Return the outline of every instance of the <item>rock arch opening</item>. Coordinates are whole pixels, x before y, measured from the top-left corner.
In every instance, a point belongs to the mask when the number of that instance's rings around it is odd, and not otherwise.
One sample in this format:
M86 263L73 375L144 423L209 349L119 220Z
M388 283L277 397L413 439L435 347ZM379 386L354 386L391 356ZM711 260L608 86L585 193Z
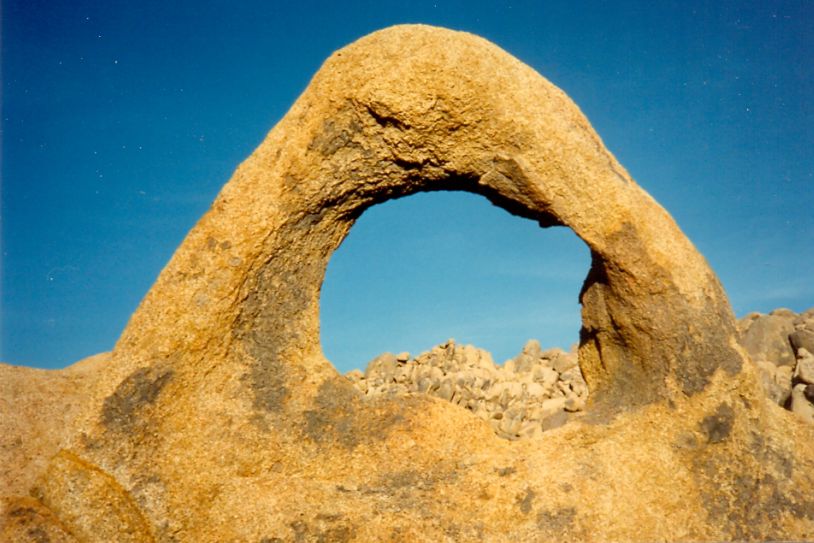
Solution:
M458 405L490 424L498 436L508 439L528 438L563 424L585 408L588 390L578 366L576 350L581 322L578 296L591 259L587 247L567 228L541 228L537 223L513 216L475 193L446 191L417 194L370 207L359 218L329 262L320 297L320 332L324 356L366 396L428 394Z

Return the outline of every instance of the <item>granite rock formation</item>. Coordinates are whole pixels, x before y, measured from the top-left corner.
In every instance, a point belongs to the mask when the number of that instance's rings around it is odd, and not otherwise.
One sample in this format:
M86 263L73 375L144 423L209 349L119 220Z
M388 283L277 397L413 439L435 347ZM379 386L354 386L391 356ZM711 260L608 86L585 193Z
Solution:
M765 399L756 368L738 343L735 319L715 274L668 214L631 179L566 95L531 69L480 37L426 26L400 26L374 33L331 55L284 118L241 166L176 252L130 320L107 360L86 377L84 391L46 398L19 381L8 420L30 412L55 413L70 401L82 404L55 437L21 443L28 454L59 448L25 489L27 465L14 467L16 482L3 501L1 535L11 541L466 541L753 540L814 538L814 428ZM375 203L426 190L467 190L544 227L568 226L591 248L592 264L580 295L583 322L577 359L591 396L583 413L541 437L514 441L498 438L486 422L445 401L424 395L365 397L322 355L319 339L319 291L328 260L361 213ZM42 384L63 379L65 372L53 372Z
M467 410L489 423L499 437L511 440L536 436L543 432L560 426L585 408L588 397L588 389L579 367L576 353L555 349L542 350L537 340L530 340L519 354L502 365L495 364L490 353L470 345L459 345L451 339L414 358L406 353L383 353L369 362L364 372L354 369L345 375L366 396L386 395L425 394L446 400ZM738 322L741 340L757 366L767 399L797 414L806 421L814 424L814 357L801 343L814 328L814 307L799 315L783 307L768 314L751 313ZM761 325L761 321L776 322L779 316L793 325L774 328L774 333L766 333L770 327ZM774 362L759 358L765 352L774 352ZM796 361L790 365L784 364L790 353Z
M738 322L741 342L758 368L765 392L772 401L800 415L803 419L814 423L814 340L814 307L799 314L783 307L767 314L751 313Z
M583 411L588 395L588 389L579 367L576 353L558 349L542 350L538 341L530 340L516 357L507 361L501 366L495 364L490 353L470 345L460 345L451 340L412 359L408 353L385 353L372 360L363 373L358 370L349 371L345 376L366 396L386 395L425 394L446 400L467 410L489 423L499 437L514 439L534 437L547 430L559 427L568 422L569 414Z

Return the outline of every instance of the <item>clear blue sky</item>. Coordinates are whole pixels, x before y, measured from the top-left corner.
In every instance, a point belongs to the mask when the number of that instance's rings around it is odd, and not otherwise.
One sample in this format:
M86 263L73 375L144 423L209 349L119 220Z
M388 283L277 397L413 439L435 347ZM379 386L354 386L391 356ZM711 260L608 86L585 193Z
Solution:
M396 23L421 22L470 31L490 39L530 65L568 93L585 112L609 148L645 189L666 207L720 275L737 315L784 306L799 311L814 305L814 1L519 2L344 2L3 0L2 7L2 325L0 361L56 368L112 347L131 314L177 246L236 168L287 110L328 54L368 32ZM372 208L361 218L330 264L322 296L323 347L343 372L384 350L419 352L451 336L493 350L498 362L514 354L530 336L563 347L576 341L579 322L578 290L588 268L588 249L566 229L541 229L466 193L419 195Z

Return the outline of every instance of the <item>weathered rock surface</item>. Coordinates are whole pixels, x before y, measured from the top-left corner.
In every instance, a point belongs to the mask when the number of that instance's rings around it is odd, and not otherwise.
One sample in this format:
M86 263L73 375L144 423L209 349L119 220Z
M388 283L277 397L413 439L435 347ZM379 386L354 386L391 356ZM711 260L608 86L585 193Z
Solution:
M601 541L814 539L814 428L765 399L756 369L738 343L735 321L719 281L664 209L632 181L566 94L502 50L476 36L423 26L401 26L374 33L332 55L288 113L236 173L170 261L130 321L104 366L92 372L89 388L47 398L21 384L2 419L12 421L10 441L37 419L29 410L58 413L81 397L81 406L55 437L35 434L23 441L30 467L51 456L26 495L16 489L5 499L0 532L6 540L121 541ZM591 394L583 415L535 438L511 441L497 437L488 423L445 401L424 395L366 397L341 376L322 355L319 339L319 291L328 260L360 214L375 203L425 190L468 190L542 226L567 225L590 247L593 261L579 299L584 307L578 362ZM67 374L54 371L41 382L46 388ZM12 465L3 476L19 479L24 466Z
M85 402L85 396L93 388L103 366L109 361L110 355L106 353L85 359L61 371L50 371L0 364L0 443L0 489L4 489L1 495L26 494L37 476L43 472L50 458L69 445L78 419L93 406Z

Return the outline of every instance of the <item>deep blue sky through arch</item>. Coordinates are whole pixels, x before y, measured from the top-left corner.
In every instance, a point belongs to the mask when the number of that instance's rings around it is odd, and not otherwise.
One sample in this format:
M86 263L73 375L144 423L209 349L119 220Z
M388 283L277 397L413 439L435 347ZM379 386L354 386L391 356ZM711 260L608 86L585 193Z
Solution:
M0 361L56 368L112 346L128 318L178 244L236 168L294 101L324 59L333 51L371 31L397 23L420 22L470 31L488 38L539 71L573 98L623 165L670 212L719 273L737 314L786 306L798 311L814 305L811 271L814 260L814 108L814 3L802 1L530 2L347 2L174 1L2 0L2 291L0 295ZM417 306L414 287L404 284L404 308ZM495 313L495 323L511 317Z
M591 264L589 248L567 227L541 228L536 221L518 218L491 204L485 197L465 192L421 193L376 205L364 212L329 263L321 298L321 318L323 349L330 360L339 368L365 367L367 361L380 353L408 351L415 355L452 337L459 343L472 343L490 351L498 364L518 353L529 338L539 339L544 348L558 346L567 349L577 341L580 324L579 290Z

